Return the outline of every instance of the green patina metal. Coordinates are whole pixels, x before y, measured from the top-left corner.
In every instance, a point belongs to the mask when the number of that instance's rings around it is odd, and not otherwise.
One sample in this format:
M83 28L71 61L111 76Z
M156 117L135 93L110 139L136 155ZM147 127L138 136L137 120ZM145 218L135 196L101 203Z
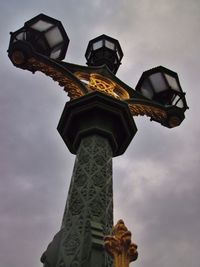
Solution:
M63 139L68 148L72 150L76 155L76 159L73 172L67 201L63 218L61 230L57 233L45 252L42 256L41 260L45 267L108 267L112 266L112 260L105 250L103 245L105 236L110 234L113 223L113 200L112 177L112 157L122 154L131 141L137 130L127 104L98 92L94 92L78 99L71 101L66 104L58 126L58 131Z
M45 267L67 267L71 266L76 267L80 266L85 267L93 266L98 267L111 266L112 262L110 258L106 253L103 247L103 237L111 232L113 221L113 200L112 177L112 150L109 141L105 138L99 135L92 135L82 139L77 154L72 177L61 229L47 249L42 257L42 261Z

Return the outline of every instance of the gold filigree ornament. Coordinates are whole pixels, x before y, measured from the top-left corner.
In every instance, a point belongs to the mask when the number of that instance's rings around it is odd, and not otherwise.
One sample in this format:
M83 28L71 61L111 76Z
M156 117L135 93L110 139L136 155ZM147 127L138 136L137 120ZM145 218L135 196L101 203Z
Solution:
M70 99L71 100L78 98L84 95L84 93L80 90L80 86L69 78L69 77L59 70L58 70L54 67L47 64L49 63L42 62L34 58L30 58L28 61L29 65L35 69L35 71L40 71L46 75L50 77L55 81L58 82L61 87L64 87L64 90L67 92Z
M127 91L123 88L108 78L96 73L92 73L76 72L75 75L77 78L81 80L90 91L96 91L96 90L104 93L108 95L121 100L125 100L130 98L130 97Z
M153 119L161 122L165 120L167 118L167 114L166 111L165 111L160 108L155 107L149 103L149 106L147 103L143 104L134 103L134 104L129 103L129 108L131 112L132 116L139 116L137 115L143 116L145 115L152 118Z
M53 80L58 82L60 86L64 88L71 100L84 96L88 91L96 91L96 90L123 101L127 101L132 115L135 116L141 115L141 116L145 115L154 119L161 122L167 118L167 114L164 110L155 107L150 104L134 103L128 102L131 100L128 92L123 88L119 85L108 78L96 73L76 72L74 74L78 81L82 82L83 86L81 88L79 83L62 71L52 65L51 67L48 63L39 61L35 58L29 58L28 61L28 65L36 71L40 71L53 79ZM20 63L23 59L18 52L15 56L14 60ZM86 91L83 90L84 87L86 87Z
M114 267L128 267L130 262L134 261L137 259L138 255L137 249L137 245L133 243L131 243L131 233L127 228L124 223L123 220L119 220L117 224L114 227L111 236L106 236L104 239L104 245L107 252L113 257L114 261Z

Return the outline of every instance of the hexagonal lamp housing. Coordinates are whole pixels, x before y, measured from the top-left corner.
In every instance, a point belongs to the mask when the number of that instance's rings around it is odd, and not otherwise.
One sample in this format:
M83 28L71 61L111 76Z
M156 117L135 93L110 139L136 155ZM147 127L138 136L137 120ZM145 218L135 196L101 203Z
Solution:
M55 19L43 14L39 14L39 15L24 23L24 27L13 33L11 33L11 37L8 52L8 54L11 60L14 61L12 57L15 51L20 51L20 50L26 54L28 47L41 54L53 59L60 60L64 59L69 43L69 39L63 27L61 22Z
M137 91L147 98L151 100L153 100L165 106L175 106L184 110L184 111L188 108L186 103L185 94L182 90L177 73L170 70L162 66L157 67L144 72L141 77L136 87L136 91Z
M123 56L123 54L119 41L104 34L100 36L89 41L89 43L86 51L85 56L87 60L87 65L90 66L100 66L105 64L115 75L121 63L121 60Z

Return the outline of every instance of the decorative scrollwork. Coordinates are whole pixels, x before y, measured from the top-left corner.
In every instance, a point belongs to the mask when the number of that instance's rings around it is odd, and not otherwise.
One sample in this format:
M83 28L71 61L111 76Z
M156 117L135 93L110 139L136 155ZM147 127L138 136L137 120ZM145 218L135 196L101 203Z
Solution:
M74 253L74 252L80 244L80 236L76 234L73 234L68 237L67 238L64 243L64 246L66 255L73 255Z
M106 163L105 158L102 154L96 154L94 157L94 159L96 163L96 164L101 166L105 164Z
M103 187L103 186L105 183L105 176L103 176L101 172L96 173L95 175L93 175L92 179L95 185L99 187Z
M102 215L104 207L99 199L97 199L97 196L95 200L94 198L92 202L90 202L90 208L92 218L94 216L99 218L100 219Z
M74 79L78 78L77 81L74 80L68 75L52 65L49 64L36 59L37 58L28 58L28 63L32 69L36 71L40 71L53 79L53 80L58 82L60 86L64 88L71 100L78 98L85 95L88 89L88 92L93 91L99 91L104 93L110 96L126 102L127 101L132 115L135 116L141 115L142 116L146 115L146 116L150 117L155 120L160 122L164 121L167 117L166 112L161 108L153 106L147 103L129 103L130 98L129 93L121 86L110 79L99 74L95 73L80 72L80 71L74 73ZM82 87L85 87L85 93L81 89L81 82L83 83Z
M78 98L84 95L82 91L80 90L80 86L79 86L66 75L54 67L44 63L34 58L30 58L28 61L28 64L36 71L40 71L46 75L52 78L53 80L58 82L61 87L64 87L64 89L68 94L71 100L74 99Z
M130 262L136 260L138 256L137 248L137 244L131 243L131 233L127 228L124 223L123 220L119 220L117 224L115 226L112 233L112 236L106 236L104 239L105 248L109 254L113 257L114 261L114 267L128 267Z
M139 104L135 103L133 104L129 104L129 108L133 116L137 116L139 115L143 116L145 115L150 117L155 120L162 122L163 121L167 118L167 115L165 111L160 108L157 108L153 106L146 104Z
M127 91L119 85L117 84L113 81L108 78L96 73L89 73L81 72L77 72L76 71L75 76L79 79L87 86L88 90L93 91L97 90L101 92L103 92L115 98L123 100L127 99L131 98L130 97Z
M79 186L83 186L86 182L88 178L86 174L82 172L81 174L77 175L76 180L76 184Z

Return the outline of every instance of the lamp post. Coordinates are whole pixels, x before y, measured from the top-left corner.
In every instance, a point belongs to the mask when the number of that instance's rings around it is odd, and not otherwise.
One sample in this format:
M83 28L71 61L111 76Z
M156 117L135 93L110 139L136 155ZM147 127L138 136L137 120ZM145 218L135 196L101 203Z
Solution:
M102 35L90 41L86 51L87 66L82 66L62 61L65 56L69 42L69 39L60 21L56 20L45 15L41 14L26 22L18 31L12 33L8 50L8 55L14 66L33 72L40 71L52 78L67 92L70 99L66 104L58 126L58 131L71 153L77 154L61 228L40 259L45 267L84 267L89 266L102 267L112 266L112 259L106 252L104 248L104 237L105 239L105 246L112 257L116 266L128 266L129 261L137 259L137 246L130 243L130 233L121 220L117 225L113 237L109 237L113 224L112 160L113 157L123 154L134 136L137 130L132 116L144 115L166 127L171 128L178 126L184 119L184 113L188 107L177 74L170 70L161 66L150 70L143 73L137 85L135 90L130 87L115 76L120 65L123 53L118 41L106 35ZM122 255L119 261L118 254Z

